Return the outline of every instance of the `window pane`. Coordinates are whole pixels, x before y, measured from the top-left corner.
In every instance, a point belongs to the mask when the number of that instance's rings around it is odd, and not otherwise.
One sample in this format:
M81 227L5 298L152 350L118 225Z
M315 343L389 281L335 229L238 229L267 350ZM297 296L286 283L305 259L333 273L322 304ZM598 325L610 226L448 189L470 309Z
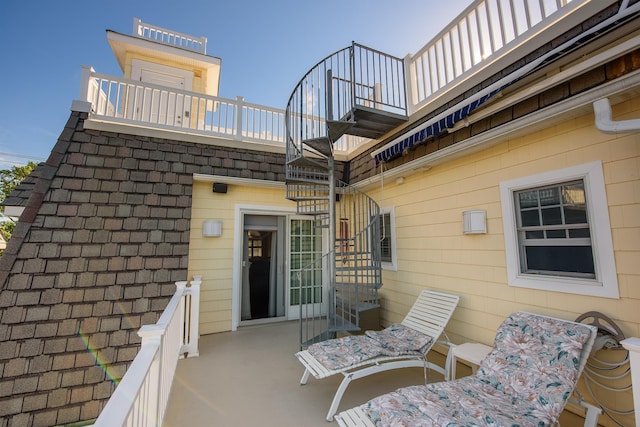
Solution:
M587 228L580 228L578 229L570 229L569 232L569 237L572 238L589 238L590 236L590 230Z
M527 210L521 212L521 218L522 226L525 227L532 226L536 226L540 225L539 218L538 210Z
M291 305L298 305L300 302L300 290L298 289L291 289Z
M558 207L554 207L550 208L546 208L541 210L543 222L543 225L555 225L562 224L562 220L561 209Z
M579 273L581 278L586 274L591 277L595 277L595 271L591 246L529 246L525 248L527 268L525 272L538 271L549 271L573 273Z
M544 237L544 232L542 231L528 231L525 233L525 237L528 239L543 239Z
M563 202L566 204L585 204L585 196L584 183L581 181L573 183L567 184L563 186Z
M291 251L294 252L300 252L301 248L300 243L300 239L292 236L291 241Z
M380 236L381 240L380 244L381 252L381 260L384 262L392 262L391 231L391 215L388 213L380 215L379 225L380 223Z
M539 190L540 206L560 205L560 195L558 187L553 187L551 188L547 188Z
M562 238L566 238L566 230L562 229L564 230L548 230L547 233L547 238L550 239Z
M519 203L521 208L536 207L538 206L538 193L536 189L532 191L525 191L519 193Z
M565 223L570 224L580 224L587 223L586 209L584 204L578 204L580 205L566 206L564 207Z

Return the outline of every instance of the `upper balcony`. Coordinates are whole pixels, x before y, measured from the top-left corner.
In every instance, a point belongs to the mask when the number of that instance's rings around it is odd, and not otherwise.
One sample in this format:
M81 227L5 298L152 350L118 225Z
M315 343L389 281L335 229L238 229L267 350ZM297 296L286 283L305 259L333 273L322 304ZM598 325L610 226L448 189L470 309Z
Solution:
M316 137L331 137L332 153L340 159L350 159L376 143L392 141L403 133L405 128L420 126L430 113L465 96L470 90L608 6L616 0L476 0L420 50L401 59L356 44L334 53L318 63L299 81L290 98L288 119L284 109L248 103L242 97L227 99L212 95L208 90L195 91L97 73L90 67L84 68L80 98L93 104L89 120L222 138L237 146L260 150L284 150L287 140L297 146ZM206 51L206 38L198 38L145 24L134 18L133 42L160 44L171 49L203 55ZM493 93L490 88L484 88L467 99L472 101Z
M138 18L134 18L133 25L133 34L140 38L149 40L180 48L194 51L202 54L206 54L207 41L207 37L195 37L157 26L144 23Z

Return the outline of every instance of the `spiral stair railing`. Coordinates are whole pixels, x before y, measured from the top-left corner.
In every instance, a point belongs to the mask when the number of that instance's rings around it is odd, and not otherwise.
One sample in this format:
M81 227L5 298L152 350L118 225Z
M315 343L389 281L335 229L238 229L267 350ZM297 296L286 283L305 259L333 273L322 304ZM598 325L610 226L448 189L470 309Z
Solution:
M379 206L365 194L335 179L334 147L343 135L353 135L366 138L376 139L406 121L406 98L404 88L404 65L401 59L353 43L350 47L337 51L316 64L300 81L290 97L285 114L287 127L286 162L287 198L296 202L298 214L313 215L316 227L328 229L330 243L328 252L296 275L291 288L300 288L300 347L332 337L342 331L353 332L361 329L364 318L376 318L379 305L378 289L382 286L379 217ZM322 292L318 294L318 271L326 272L323 282Z

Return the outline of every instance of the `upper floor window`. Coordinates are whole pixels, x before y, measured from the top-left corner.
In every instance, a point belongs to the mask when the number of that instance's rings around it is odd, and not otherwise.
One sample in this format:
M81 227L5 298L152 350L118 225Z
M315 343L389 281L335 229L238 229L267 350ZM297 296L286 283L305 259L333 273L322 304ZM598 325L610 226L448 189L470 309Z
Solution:
M581 294L618 298L618 289L605 190L601 164L596 162L501 183L501 195L506 248L509 285Z
M542 274L555 274L576 277L595 278L595 271L589 225L586 208L584 181L580 180L514 192L517 215L517 231L520 254L520 269L521 273Z
M397 265L395 235L395 211L393 207L382 208L379 221L380 233L380 240L382 265L384 269L395 270L397 269Z

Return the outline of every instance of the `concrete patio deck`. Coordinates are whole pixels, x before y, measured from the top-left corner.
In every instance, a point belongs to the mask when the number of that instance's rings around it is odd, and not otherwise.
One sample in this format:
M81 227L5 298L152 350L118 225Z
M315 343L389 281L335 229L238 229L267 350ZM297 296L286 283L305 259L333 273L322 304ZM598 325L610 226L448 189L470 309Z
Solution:
M311 377L305 387L299 384L304 369L294 355L298 348L298 321L292 321L240 328L236 331L202 336L199 343L199 357L179 360L163 427L227 427L272 426L287 427L291 426L320 427L337 426L337 422L328 423L325 418L334 395L342 379L341 375L319 380ZM348 386L337 413L363 403L374 397L404 386L424 383L424 371L420 368L406 368L380 373L354 381ZM565 410L560 419L562 427L577 427L583 425L584 418ZM432 349L429 360L442 366L445 357ZM471 368L458 362L457 378L470 374ZM442 375L428 370L429 382L443 381Z
M298 321L242 328L237 331L202 336L200 340L200 356L179 361L163 427L204 426L230 427L235 426L293 426L326 427L337 423L328 423L325 418L334 394L342 378L341 374L321 381L311 377L305 387L298 384L304 369L294 355L298 348ZM403 386L424 383L424 370L419 368L408 368L380 373L351 383L342 400L338 412L356 406L376 396ZM439 381L443 377L435 372L429 372L429 381Z

